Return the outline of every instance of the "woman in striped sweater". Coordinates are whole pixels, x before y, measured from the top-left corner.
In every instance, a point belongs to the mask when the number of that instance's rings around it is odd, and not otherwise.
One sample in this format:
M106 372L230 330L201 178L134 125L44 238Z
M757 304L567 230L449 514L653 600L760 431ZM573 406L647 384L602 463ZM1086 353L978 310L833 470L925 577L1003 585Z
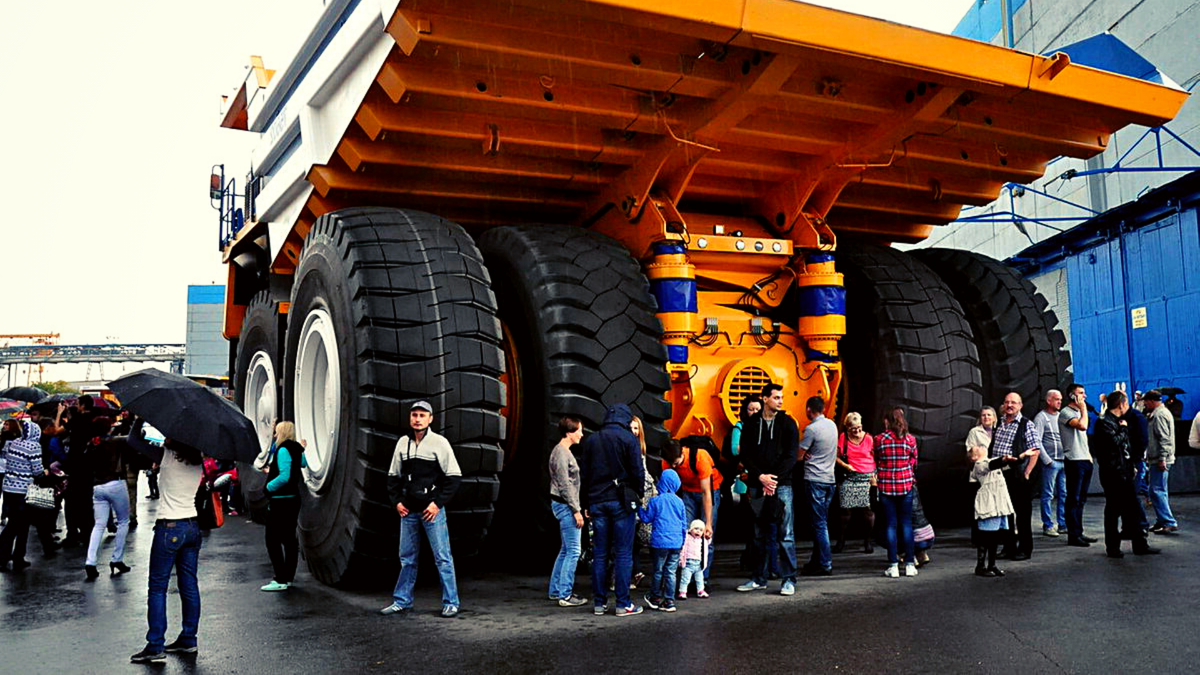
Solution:
M40 440L41 432L37 425L27 420L20 420L20 437L5 444L3 450L7 462L2 487L4 494L3 513L8 523L0 534L0 571L8 571L8 562L12 560L12 572L20 571L31 565L24 559L30 524L29 510L25 502L26 492L34 477L44 473Z

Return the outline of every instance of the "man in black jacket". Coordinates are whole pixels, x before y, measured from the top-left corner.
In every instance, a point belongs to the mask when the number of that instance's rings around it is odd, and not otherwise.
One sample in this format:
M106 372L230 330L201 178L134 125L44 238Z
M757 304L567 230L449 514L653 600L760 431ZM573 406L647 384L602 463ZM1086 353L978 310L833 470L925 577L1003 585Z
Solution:
M616 616L631 616L643 612L642 607L631 602L629 585L632 569L632 549L636 523L635 510L642 497L645 470L638 441L631 431L632 413L627 405L619 403L608 408L601 430L584 438L579 460L581 505L592 521L593 533L592 583L595 615L603 615L607 608L608 573L610 552L615 561Z
M763 410L746 421L740 437L740 455L747 471L750 500L755 517L755 537L753 551L753 578L737 588L738 592L766 589L770 561L766 554L772 536L778 544L780 575L782 579L781 595L794 594L796 567L793 518L793 493L792 476L799 450L798 425L783 409L782 385L768 384L762 390Z
M399 556L401 567L393 595L394 602L380 612L385 615L405 613L411 611L413 590L417 576L417 565L422 529L429 541L442 584L443 598L442 616L448 619L458 614L459 600L444 508L454 495L461 480L461 472L452 449L446 438L428 429L434 417L428 401L418 401L410 407L410 431L398 440L388 474L387 486L390 500L401 517Z
M1100 479L1105 493L1104 525L1105 543L1108 557L1121 558L1125 555L1119 550L1122 534L1116 522L1120 519L1125 532L1132 540L1133 552L1138 555L1155 554L1160 552L1148 546L1144 532L1140 526L1143 515L1138 504L1135 488L1136 465L1137 459L1131 449L1128 423L1123 417L1130 407L1125 394L1118 389L1107 396L1107 410L1098 423L1091 443L1091 447L1099 468Z

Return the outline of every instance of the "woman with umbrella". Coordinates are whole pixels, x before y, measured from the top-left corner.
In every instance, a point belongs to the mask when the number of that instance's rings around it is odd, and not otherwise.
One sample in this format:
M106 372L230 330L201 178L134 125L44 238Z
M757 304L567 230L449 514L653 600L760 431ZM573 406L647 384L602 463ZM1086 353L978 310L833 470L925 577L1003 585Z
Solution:
M214 458L250 462L259 452L259 443L253 424L239 410L207 388L181 376L147 368L109 382L109 387L129 410L140 417L130 433L129 444L159 464L159 502L149 565L147 643L143 649L131 656L132 663L162 662L166 652L193 654L197 652L197 634L200 616L200 598L197 573L201 536L195 499L203 474L201 449ZM177 570L183 617L181 633L173 643L165 644L167 587L172 569ZM144 439L142 417L165 435L163 448L158 448Z
M35 476L44 474L41 460L42 450L39 440L41 432L38 426L27 420L20 420L19 437L4 444L2 451L6 458L6 470L2 486L4 494L3 513L7 523L0 535L0 571L8 571L8 562L12 561L12 571L19 572L31 564L25 560L26 545L31 522L29 510L25 500L26 493Z
M160 449L142 437L143 422L139 418L128 437L128 444L157 462L160 467L159 487L160 497L149 563L147 645L131 657L131 662L144 663L164 660L166 652L197 653L197 634L200 615L200 596L197 578L201 536L194 497L202 477L202 453L195 448L168 438ZM182 612L182 627L178 638L170 644L165 644L165 634L167 629L166 598L170 576L173 569L177 572Z

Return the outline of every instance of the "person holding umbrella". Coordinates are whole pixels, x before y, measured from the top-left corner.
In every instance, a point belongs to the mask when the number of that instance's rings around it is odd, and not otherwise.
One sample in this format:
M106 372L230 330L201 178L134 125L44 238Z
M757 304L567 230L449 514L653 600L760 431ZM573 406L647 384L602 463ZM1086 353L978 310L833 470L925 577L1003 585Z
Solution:
M129 410L140 417L131 431L128 443L160 466L159 487L160 498L150 555L147 603L148 629L145 648L131 656L132 663L162 662L165 653L196 654L201 605L197 577L201 536L194 497L202 478L202 449L214 458L250 462L258 452L258 439L252 423L235 407L207 388L181 376L146 368L109 383L109 387ZM166 596L171 569L177 571L183 616L181 632L175 642L164 644L167 627ZM143 419L162 432L165 438L163 448L156 447L143 438Z

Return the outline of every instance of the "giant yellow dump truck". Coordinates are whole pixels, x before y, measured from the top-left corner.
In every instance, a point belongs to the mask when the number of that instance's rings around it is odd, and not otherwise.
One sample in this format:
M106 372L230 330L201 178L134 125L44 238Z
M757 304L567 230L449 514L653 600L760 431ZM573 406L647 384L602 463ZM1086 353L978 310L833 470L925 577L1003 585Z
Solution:
M802 414L805 398L821 396L830 416L860 410L874 432L885 406L902 405L920 442L922 496L935 515L955 489L963 439L980 407L1015 389L1032 398L1060 381L1067 361L1055 320L1027 283L994 261L966 252L902 253L890 244L921 241L967 206L988 204L1006 182L1033 182L1056 156L1087 158L1103 151L1112 133L1128 124L1159 125L1175 115L1186 95L1182 91L1073 64L1066 54L1033 55L786 0L331 0L290 64L276 74L256 60L221 124L262 137L244 182L214 176L213 193L223 214L220 244L228 269L225 326L238 401L267 439L272 419L291 418L308 445L301 527L306 561L319 580L336 585L375 578L395 564L396 514L386 501L385 470L413 399L432 401L436 429L450 438L466 478L448 513L459 551L473 550L491 529L504 528L505 553L515 555L548 521L545 460L560 416L577 415L595 430L608 403L627 402L642 419L652 451L670 436L704 434L721 444L744 398L770 381L783 384L788 408Z

